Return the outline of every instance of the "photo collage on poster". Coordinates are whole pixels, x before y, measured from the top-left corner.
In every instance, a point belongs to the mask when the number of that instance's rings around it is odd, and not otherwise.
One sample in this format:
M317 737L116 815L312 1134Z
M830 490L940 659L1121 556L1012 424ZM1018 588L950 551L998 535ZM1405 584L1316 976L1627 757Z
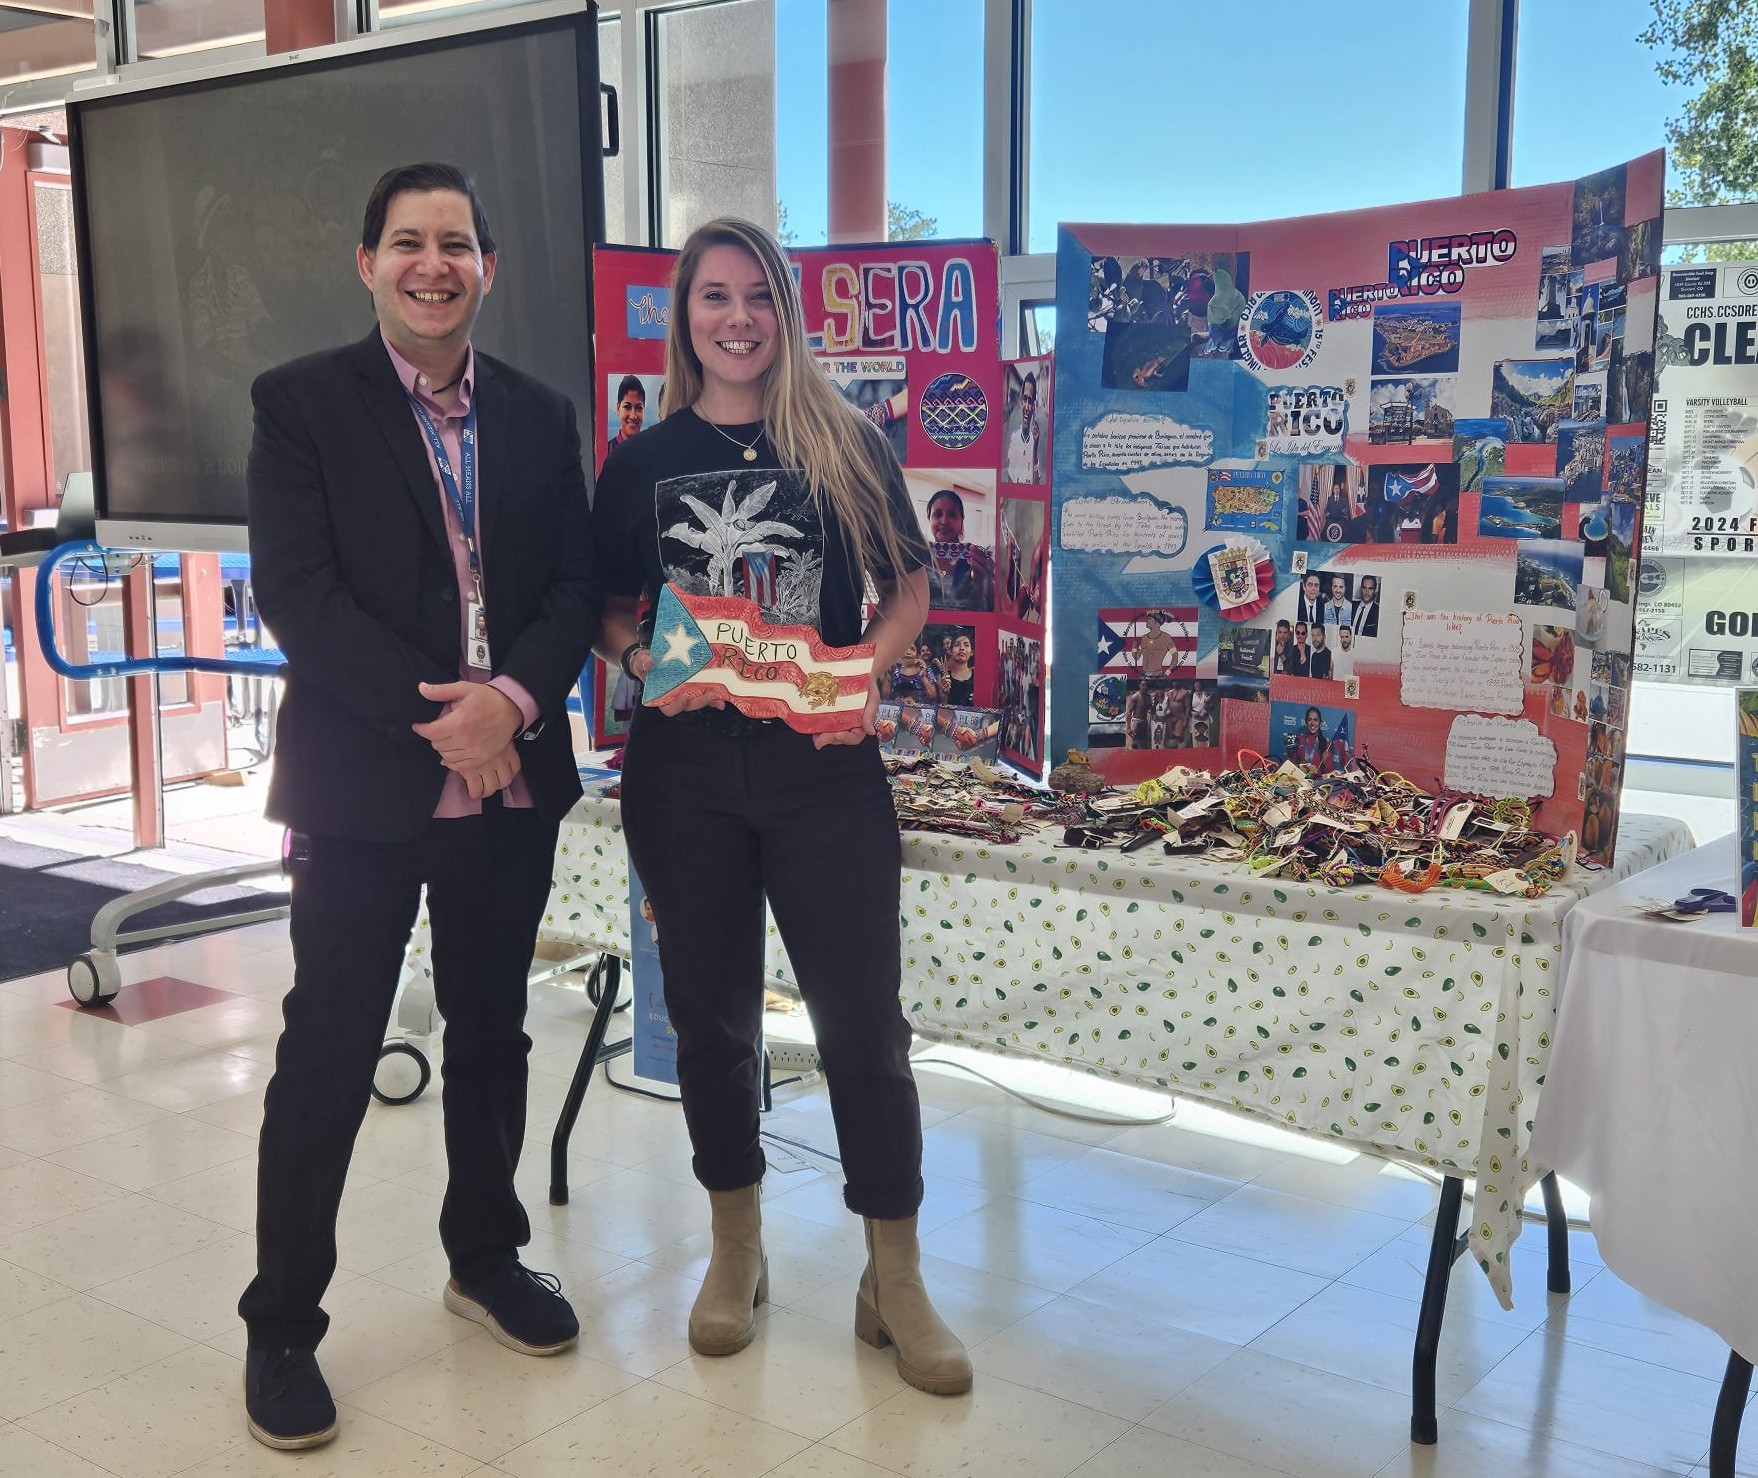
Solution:
M1048 358L1004 366L999 359L998 260L992 242L855 245L793 252L811 350L844 396L884 433L904 470L909 498L930 551L930 616L916 644L877 678L881 689L880 736L888 750L1005 760L1040 775L1044 713L1044 609L1047 578L1051 367ZM598 367L605 398L598 438L599 463L617 441L659 420L672 252L602 246L595 249ZM593 735L601 743L620 743L639 696L636 686L596 663Z
M1758 683L1758 261L1668 267L1662 271L1653 426L1646 465L1626 452L1619 464L1622 477L1646 486L1637 608L1635 675L1644 680L1727 686Z
M1234 766L1241 755L1296 759L1323 774L1364 759L1432 788L1533 799L1546 830L1578 833L1587 856L1610 856L1621 788L1658 304L1662 158L1658 153L1564 184L1247 226L1064 225L1056 269L1059 319L1086 327L1059 343L1053 528L1058 666L1051 721L1057 749L1085 748L1108 779L1135 782L1177 763Z

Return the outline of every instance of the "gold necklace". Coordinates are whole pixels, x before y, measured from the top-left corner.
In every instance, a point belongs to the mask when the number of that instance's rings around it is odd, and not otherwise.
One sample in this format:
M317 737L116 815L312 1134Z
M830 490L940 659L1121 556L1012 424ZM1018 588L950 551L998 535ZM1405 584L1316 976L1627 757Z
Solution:
M753 462L757 459L756 444L764 436L764 428L760 425L756 437L748 444L742 442L706 417L697 412L699 419L741 450L744 462Z

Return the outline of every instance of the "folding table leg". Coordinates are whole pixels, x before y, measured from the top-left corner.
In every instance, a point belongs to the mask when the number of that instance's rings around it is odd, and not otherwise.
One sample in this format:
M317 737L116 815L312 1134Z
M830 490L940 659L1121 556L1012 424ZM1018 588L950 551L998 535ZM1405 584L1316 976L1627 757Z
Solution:
M1571 1289L1567 1220L1555 1174L1551 1172L1541 1178L1540 1183L1545 1209L1548 1251L1548 1269L1547 1288L1554 1293L1568 1293Z
M1436 1407L1436 1362L1451 1268L1464 1249L1466 1240L1458 1232L1462 1204L1463 1180L1456 1176L1446 1176L1442 1183L1420 1309L1414 1349L1411 1442L1431 1446L1439 1440Z
M1709 1478L1735 1478L1737 1449L1742 1417L1753 1373L1753 1365L1737 1353L1731 1351L1717 1403L1712 1429L1709 1457Z
M614 1013L620 987L621 963L619 956L608 953L601 955L589 978L589 994L592 981L597 983L599 994L595 1012L552 1138L550 1204L559 1206L568 1204L567 1154L569 1141L593 1073L598 1064L611 1017ZM610 1055L618 1055L627 1048L620 1042Z

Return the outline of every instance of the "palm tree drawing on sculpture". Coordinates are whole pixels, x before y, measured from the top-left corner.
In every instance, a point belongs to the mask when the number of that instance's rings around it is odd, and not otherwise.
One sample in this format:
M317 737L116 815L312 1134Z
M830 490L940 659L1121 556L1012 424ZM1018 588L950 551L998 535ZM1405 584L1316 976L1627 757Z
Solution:
M681 498L701 522L700 529L682 521L666 531L665 536L704 551L709 557L708 578L713 594L735 595L733 576L740 559L749 553L788 553L788 545L770 542L776 536L804 537L802 531L787 523L774 520L756 521L775 493L777 483L772 481L759 487L735 504L736 480L729 481L720 510L716 511L709 503L688 494Z

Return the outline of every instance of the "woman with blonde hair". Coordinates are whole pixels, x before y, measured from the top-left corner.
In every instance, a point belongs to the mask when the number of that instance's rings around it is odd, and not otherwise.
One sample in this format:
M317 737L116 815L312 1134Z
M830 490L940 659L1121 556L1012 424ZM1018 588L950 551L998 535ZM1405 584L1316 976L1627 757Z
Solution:
M704 1355L731 1355L751 1342L768 1281L759 1207L764 1161L759 1134L765 897L790 955L825 1071L845 1178L844 1203L864 1219L868 1259L856 1292L855 1332L873 1346L896 1345L900 1375L921 1390L949 1394L970 1389L972 1368L963 1346L936 1314L921 1279L916 1216L922 1198L920 1106L909 1062L910 1032L899 1003L901 847L888 784L874 737L879 691L872 683L861 720L846 730L809 737L699 696L638 708L626 748L621 801L629 855L653 904L694 1172L710 1195L711 1259L688 1323L691 1346ZM829 645L873 642L878 673L912 649L927 613L927 552L897 463L883 434L845 400L811 358L793 272L773 235L746 221L723 217L693 231L675 263L664 394L667 417L610 455L595 492L594 535L607 607L596 650L638 680L652 668L652 623L637 614L662 588L752 599L769 622L815 627ZM877 592L876 615L862 626L866 582Z

